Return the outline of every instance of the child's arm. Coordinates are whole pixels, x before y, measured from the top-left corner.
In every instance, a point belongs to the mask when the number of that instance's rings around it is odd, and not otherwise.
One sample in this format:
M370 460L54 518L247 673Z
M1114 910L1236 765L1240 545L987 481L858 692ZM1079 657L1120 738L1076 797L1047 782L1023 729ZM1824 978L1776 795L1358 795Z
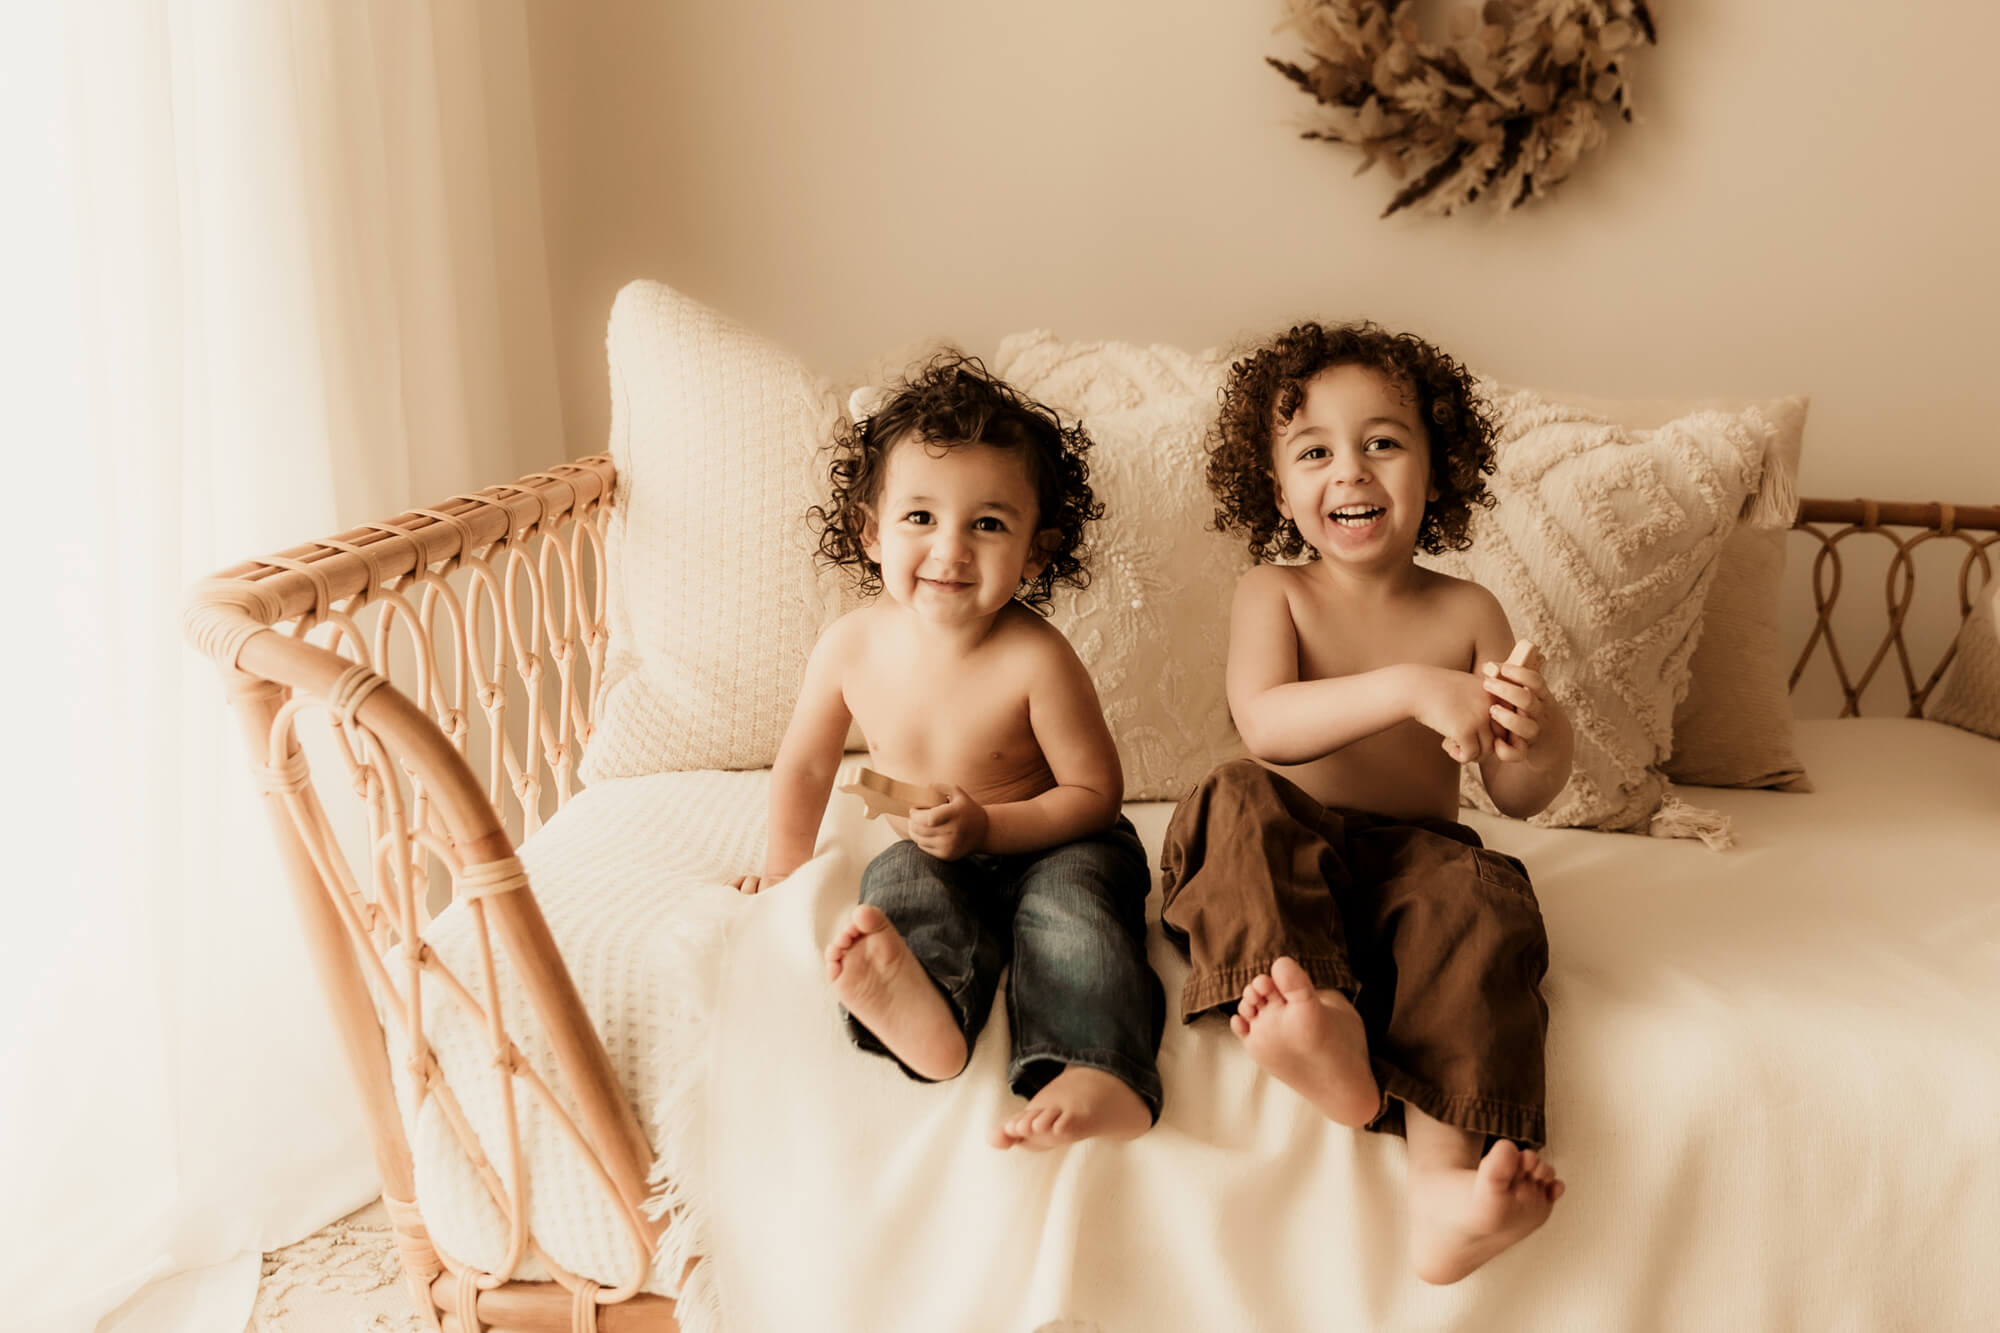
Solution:
M1573 732L1563 709L1548 691L1545 678L1537 667L1512 661L1515 639L1499 602L1482 587L1479 599L1476 651L1480 680L1488 696L1495 741L1492 752L1481 759L1481 779L1496 808L1510 817L1527 818L1546 808L1559 794L1570 773L1573 755Z
M1279 571L1260 567L1240 579L1233 602L1227 668L1227 690L1232 716L1250 754L1269 763L1298 764L1316 760L1410 718L1439 733L1455 757L1476 758L1491 748L1490 699L1474 674L1419 664L1402 664L1349 675L1302 681L1298 679L1298 641Z
M840 761L851 718L840 687L850 627L838 621L819 640L809 658L795 708L772 769L766 851L762 873L739 876L732 884L742 892L755 893L778 882L812 856L817 833Z
M1121 765L1089 674L1061 634L1051 629L1037 638L1028 664L1030 725L1057 786L1028 800L982 806L957 786L942 787L949 797L942 805L912 811L907 822L909 836L922 850L946 860L976 852L1012 854L1042 850L1108 829L1118 817L1124 789Z

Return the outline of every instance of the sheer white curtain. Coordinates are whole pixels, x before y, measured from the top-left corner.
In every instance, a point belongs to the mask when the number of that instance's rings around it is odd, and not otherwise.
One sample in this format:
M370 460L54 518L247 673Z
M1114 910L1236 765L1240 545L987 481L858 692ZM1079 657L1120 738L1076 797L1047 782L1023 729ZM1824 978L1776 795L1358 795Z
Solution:
M371 1157L212 668L181 645L178 608L188 582L228 563L539 467L562 456L522 0L78 0L14 13L0 67L0 115L11 200L0 216L1 359L9 379L0 415L11 494L5 647L8 754L0 954L0 1277L10 1329L236 1333L250 1312L261 1250L294 1240L365 1201L374 1188Z

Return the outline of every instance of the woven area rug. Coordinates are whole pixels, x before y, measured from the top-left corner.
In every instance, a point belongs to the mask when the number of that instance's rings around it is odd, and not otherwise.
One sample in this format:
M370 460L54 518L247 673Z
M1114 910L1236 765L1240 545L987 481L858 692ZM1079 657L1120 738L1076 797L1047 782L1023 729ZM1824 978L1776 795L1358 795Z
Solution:
M424 1333L424 1326L413 1310L385 1212L379 1200L295 1244L265 1255L258 1295L246 1333ZM1098 1324L1062 1320L1040 1326L1034 1333L1107 1333Z
M295 1244L265 1255L258 1295L246 1333L422 1333L424 1326L416 1314L403 1276L387 1216L379 1200Z

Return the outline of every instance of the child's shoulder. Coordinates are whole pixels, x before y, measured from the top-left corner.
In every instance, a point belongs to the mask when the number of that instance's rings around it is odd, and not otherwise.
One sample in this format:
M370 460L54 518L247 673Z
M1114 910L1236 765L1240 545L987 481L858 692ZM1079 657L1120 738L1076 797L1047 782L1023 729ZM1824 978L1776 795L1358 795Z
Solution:
M1074 650L1065 634L1050 621L1018 601L1004 607L996 618L992 643L1010 650L1034 653L1055 653L1074 656Z
M1232 600L1232 617L1237 624L1279 616L1295 620L1299 618L1296 599L1303 597L1310 599L1310 566L1259 563L1244 572L1237 581Z
M1240 576L1235 595L1238 612L1275 613L1282 609L1297 619L1301 614L1315 619L1326 613L1325 590L1312 563L1292 565L1258 564ZM1481 583L1418 566L1407 592L1406 604L1420 609L1425 620L1446 620L1474 629L1491 624L1496 616L1504 619L1504 611L1495 595Z
M875 600L844 612L821 630L813 650L816 655L850 657L859 652L886 630L887 624L882 606Z
M1440 571L1419 567L1422 577L1418 585L1418 594L1433 603L1439 613L1460 618L1473 623L1483 622L1502 609L1498 599L1487 587L1473 580L1461 578Z
M1001 677L1045 686L1073 680L1086 671L1074 646L1060 628L1025 605L1015 602L1004 608L977 654L990 670L997 668Z
M1268 598L1284 595L1289 588L1302 585L1309 572L1309 566L1265 563L1257 563L1239 577L1236 588L1238 598L1247 596Z

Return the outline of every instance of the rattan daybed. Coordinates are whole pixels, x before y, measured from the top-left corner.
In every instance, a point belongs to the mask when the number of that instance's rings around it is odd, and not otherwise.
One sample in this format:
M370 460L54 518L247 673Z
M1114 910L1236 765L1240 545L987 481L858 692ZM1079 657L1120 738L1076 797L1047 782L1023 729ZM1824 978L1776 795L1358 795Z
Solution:
M603 845L612 828L753 848L762 821L758 775L688 775L675 787L622 779L585 792L600 824L571 820L606 659L606 526L618 478L602 455L233 566L194 591L187 632L223 670L371 1132L410 1287L424 1318L440 1329L663 1331L728 1313L732 1327L763 1327L762 1310L820 1300L819 1328L1021 1328L1025 1310L1080 1327L1163 1328L1143 1288L1180 1303L1178 1328L1252 1327L1179 1290L1177 1270L1212 1270L1208 1286L1241 1296L1270 1276L1217 1250L1216 1234L1258 1182L1335 1169L1371 1197L1395 1198L1377 1147L1334 1131L1302 1162L1175 1119L1176 1079L1191 1087L1230 1059L1226 1031L1170 1033L1168 1116L1150 1137L1126 1148L1037 1158L1033 1206L993 1195L958 1204L1013 1220L1060 1213L1077 1229L1044 1242L1075 1257L1074 1271L1029 1280L996 1258L952 1317L913 1290L904 1309L799 1246L840 1230L838 1205L814 1194L802 1164L828 1118L841 1115L837 1089L762 1166L780 1177L796 1173L787 1197L761 1200L761 1253L723 1250L744 1243L729 1202L655 1174L659 1086L636 1092L621 1074L648 1035L627 1030L603 1040L538 894L553 850ZM1327 1234L1324 1272L1300 1279L1352 1287L1353 1316L1403 1327L1580 1327L1609 1311L1650 1310L1653 1327L1832 1327L1812 1320L1834 1300L1844 1327L1941 1326L1988 1299L1996 1279L1964 1268L2000 1231L1946 1254L1890 1187L1853 1189L1942 1125L1999 1143L1991 1087L1957 1076L1892 1095L1874 1085L1882 1070L1852 1069L1856 1098L1881 1121L1832 1116L1864 1137L1846 1143L1852 1176L1844 1183L1799 1180L1799 1199L1759 1204L1764 1223L1796 1207L1796 1229L1834 1231L1824 1248L1779 1229L1747 1243L1726 1208L1677 1158L1656 1180L1606 1151L1619 1141L1636 1161L1657 1161L1661 1144L1612 1138L1558 1157L1574 1181L1571 1214L1621 1219L1629 1235L1565 1231L1557 1223L1510 1260L1444 1294L1416 1288L1394 1262L1346 1254L1344 1234ZM1770 985L1782 988L1795 935L1754 913L1712 937L1659 905L1683 884L1723 885L1738 900L1813 843L1857 834L1869 766L2000 778L2000 744L1924 721L1816 723L1819 792L1729 792L1717 796L1736 819L1739 848L1724 854L1619 833L1519 829L1562 965L1565 937L1623 914L1667 957L1770 950ZM1967 614L1992 566L2000 507L1805 499L1791 555L1810 559L1820 604L1791 676L1834 675L1849 714L1880 672L1898 674L1897 708L1919 718L1946 665L1914 660L1903 629L1918 548L1962 543L1957 608ZM1628 1080L1652 1077L1685 1097L1689 1149L1727 1159L1786 1151L1782 1128L1717 1122L1693 1089L1736 1083L1727 1096L1752 1104L1784 1080L1722 1057L1683 1014L1662 1020L1665 1045L1635 1053L1633 1069L1595 1065L1585 1010L1642 1023L1651 1000L1637 982L1582 965L1565 984L1551 1064L1572 1100L1614 1100ZM1942 906L1922 927L1956 960L1927 981L1922 958L1906 958L1910 987L1951 989L1968 1007L2000 1001L1989 874L1985 915ZM416 1163L448 1129L461 1172L490 1202L485 1262L443 1240ZM1883 620L1861 650L1842 648L1833 601L1842 591L1843 554L1874 542L1893 550ZM1147 1152L1212 1162L1216 1179L1171 1187L1212 1190L1215 1219L1154 1215ZM2000 830L1977 827L1977 811L1999 810L2000 793L1924 797L1949 824L1911 835L1986 857ZM1119 1271L1100 1248L1102 1219L1064 1193L1120 1202L1161 1266L1143 1277ZM812 904L743 906L766 915L746 926L722 898L702 896L718 932L790 938L818 921ZM595 1191L618 1250L558 1235L575 1219L548 1212L579 1189ZM878 1255L887 1275L924 1250L921 1228L838 1239L834 1252ZM1733 963L1683 962L1671 986L1714 989L1693 1004L1728 1009ZM1857 1018L1857 1030L1958 1056L1951 1033L1899 1031L1896 1011ZM717 1057L742 1070L792 1058L796 1024L772 1035L768 1050L735 1050ZM1607 885L1636 854L1666 868L1630 900ZM1856 1272L1847 1230L1881 1229L1883 1272ZM1000 1094L971 1084L925 1103L935 1117ZM1957 1195L1939 1205L1953 1219L1993 1219L1991 1200ZM1839 978L1801 976L1801 1014L1839 989ZM1967 1192L1990 1184L1989 1167L1938 1162ZM1259 1326L1285 1327L1313 1291L1281 1297ZM726 1192L727 1144L711 1153L702 1188ZM701 1266L720 1265L678 1311L670 1292ZM1827 884L1827 918L1838 918L1865 888ZM1624 1254L1644 1279L1611 1276L1593 1247ZM717 1083L709 1108L721 1116L751 1092ZM632 814L648 801L677 801L691 819ZM1926 913L1919 885L1877 885ZM460 1047L476 1039L480 1057L439 1051L449 1025ZM1139 810L1155 849L1165 806ZM723 867L674 863L719 887ZM719 1080L716 1064L659 1072ZM1907 825L1909 812L1886 792L1878 804ZM1893 852L1914 874L1926 862L1907 846ZM979 1143L989 1125L967 1115L967 1142ZM680 1217L703 1214L705 1230L676 1228ZM1847 1202L1873 1217L1829 1217ZM841 1139L866 1158L867 1133Z

